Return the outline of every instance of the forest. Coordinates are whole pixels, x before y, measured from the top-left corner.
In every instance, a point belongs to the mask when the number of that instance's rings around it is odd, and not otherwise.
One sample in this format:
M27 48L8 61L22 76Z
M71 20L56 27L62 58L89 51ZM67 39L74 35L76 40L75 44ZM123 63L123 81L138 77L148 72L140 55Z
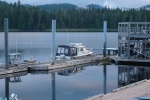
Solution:
M4 22L4 18L8 18L9 20L9 29L15 29L21 31L43 31L50 30L51 28L51 23L52 19L55 19L57 23L57 29L103 29L103 21L107 21L108 25L108 29L117 29L118 25L118 22L149 22L150 20L150 10L146 10L145 8L142 8L138 10L133 8L133 9L126 10L122 10L118 8L113 9L111 8L106 7L100 8L78 8L74 7L71 9L63 10L60 8L52 10L48 10L40 9L40 7L39 6L29 5L24 5L19 1L15 3L8 3L4 1L0 1L0 30L3 30Z

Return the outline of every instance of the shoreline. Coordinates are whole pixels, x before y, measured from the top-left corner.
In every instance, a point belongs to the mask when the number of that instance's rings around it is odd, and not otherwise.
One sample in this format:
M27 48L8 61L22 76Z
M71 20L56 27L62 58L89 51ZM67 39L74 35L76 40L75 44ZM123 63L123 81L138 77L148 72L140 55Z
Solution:
M56 32L103 32L103 29L56 29ZM51 32L51 29L39 30L25 30L13 29L9 29L9 32ZM118 32L118 29L107 29L107 32ZM0 29L0 32L4 32L4 30Z

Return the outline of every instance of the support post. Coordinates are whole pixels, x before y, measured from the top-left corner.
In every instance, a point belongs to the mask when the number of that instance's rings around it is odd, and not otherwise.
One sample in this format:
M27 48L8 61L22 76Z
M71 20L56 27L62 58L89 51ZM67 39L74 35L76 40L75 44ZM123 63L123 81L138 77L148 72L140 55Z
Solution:
M52 20L52 41L51 50L51 54L52 66L54 64L55 58L55 40L56 26L56 20Z
M104 45L103 50L103 56L106 57L106 51L107 39L107 21L104 21L104 22L103 26L104 24L103 28L104 36L103 40L104 44L102 45Z
M5 48L5 68L8 68L9 66L9 54L8 56L9 51L8 46L8 18L4 18L4 34Z

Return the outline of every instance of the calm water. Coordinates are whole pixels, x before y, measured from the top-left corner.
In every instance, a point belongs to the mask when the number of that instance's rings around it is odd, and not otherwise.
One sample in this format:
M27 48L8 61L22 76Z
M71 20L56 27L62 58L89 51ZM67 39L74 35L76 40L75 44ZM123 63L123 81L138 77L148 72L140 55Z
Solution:
M24 75L3 79L0 79L0 97L10 96L13 93L17 94L19 99L24 100L82 100L89 97L102 93L107 93L111 91L116 88L144 79L150 79L150 68L146 67L138 67L132 66L128 67L124 66L109 65L105 66L99 65L91 65L89 66L79 66L76 68L60 71L52 72L54 73L48 72L36 72L24 73ZM37 59L37 61L50 61L51 33L9 33L9 43L10 53L16 50L22 53L22 59L33 58ZM69 43L73 42L80 42L84 44L88 48L93 48L94 53L102 53L103 41L103 33L68 33L68 39ZM108 33L107 37L107 47L111 47L116 48L118 47L117 41L118 41L117 37L118 37L117 33ZM56 46L60 44L67 44L67 33L56 33ZM3 39L4 35L2 32L0 35L0 62L4 62L4 41Z
M146 67L120 66L111 65L103 66L96 65L92 65L90 66L73 68L66 70L56 72L52 73L46 72L33 72L29 73L26 75L22 76L18 76L5 79L0 79L0 96L3 97L9 95L13 93L17 94L19 99L24 100L82 100L91 96L93 96L102 93L107 93L119 87L130 84L137 81L144 79L149 79L150 77L150 68ZM5 90L6 92L7 95L5 95ZM7 80L6 82L4 81Z
M9 35L9 46L10 52L18 50L16 51L18 51L22 53L22 59L33 58L37 59L37 61L46 61L50 60L51 49L51 33L45 32L35 32L37 33L31 32L25 32L14 33L10 32ZM84 33L74 33L76 32L70 33L68 31L68 37L67 34L62 32L60 33L56 33L56 47L61 44L67 44L67 36L68 38L68 43L82 43L88 48L93 48L93 52L96 53L102 53L103 43L103 33L92 32ZM113 32L107 34L107 47L111 47L115 48L118 47L117 40L118 42L118 34ZM0 33L0 51L1 49L0 56L0 61L2 62L4 61L3 56L4 58L4 51L3 53L4 47L4 33Z

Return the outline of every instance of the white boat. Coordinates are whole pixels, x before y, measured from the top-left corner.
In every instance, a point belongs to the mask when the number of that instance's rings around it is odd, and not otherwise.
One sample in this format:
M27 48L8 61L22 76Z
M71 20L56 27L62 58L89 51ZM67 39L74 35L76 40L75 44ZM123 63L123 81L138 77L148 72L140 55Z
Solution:
M89 56L93 54L92 49L87 49L84 45L83 47L82 43L71 43L68 45L59 45L57 48L56 56L56 60L67 59L71 59L84 56Z
M30 53L30 58L28 59L24 59L24 62L29 63L36 63L36 58L35 60L32 56L32 51L31 53L32 49L33 48L31 48ZM32 47L33 42L32 44L32 42L30 43L31 47Z
M24 62L29 63L36 63L36 59L25 59Z

